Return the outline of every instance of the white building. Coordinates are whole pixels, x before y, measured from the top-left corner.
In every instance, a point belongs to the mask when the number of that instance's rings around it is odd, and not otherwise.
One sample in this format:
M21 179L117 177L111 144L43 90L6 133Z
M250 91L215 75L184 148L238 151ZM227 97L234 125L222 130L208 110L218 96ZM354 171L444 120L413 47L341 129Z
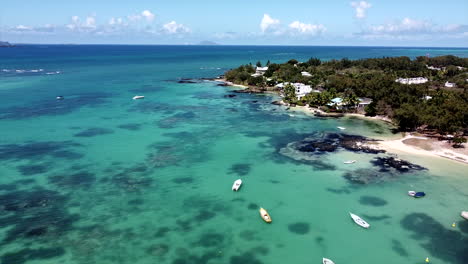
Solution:
M301 72L301 75L307 77L312 77L312 75L308 72Z
M404 84L409 84L407 85L416 84L422 84L428 82L428 79L423 77L418 77L414 78L399 78L394 81Z
M443 69L442 68L434 67L435 66L430 66L426 65L427 68L431 70L435 70L439 71Z
M307 94L313 91L310 85L306 85L301 83L294 83L291 85L293 85L295 89L295 93L298 99L300 99L306 95Z
M263 75L268 69L268 67L256 67L256 74L260 74Z
M370 98L358 98L359 100L359 104L358 102L357 109L360 111L364 111L365 107L372 103L374 101Z
M455 83L451 83L447 81L446 82L444 85L445 87L450 88L451 88L455 87Z

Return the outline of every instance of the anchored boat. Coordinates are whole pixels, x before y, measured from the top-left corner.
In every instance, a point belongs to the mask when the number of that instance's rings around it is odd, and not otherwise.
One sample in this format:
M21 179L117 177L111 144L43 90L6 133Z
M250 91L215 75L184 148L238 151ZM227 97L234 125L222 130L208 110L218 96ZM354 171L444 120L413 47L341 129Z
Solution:
M369 228L370 226L370 224L369 224L364 220L358 216L354 214L350 213L351 218L353 219L355 223L364 228Z
M239 179L235 181L232 187L233 192L234 191L238 191L238 190L240 187L242 183L242 181L243 180Z
M137 95L133 97L133 100L142 99L144 99L144 96Z
M323 258L322 263L325 264L335 264L332 260L325 258Z
M408 191L408 195L413 197L416 198L420 198L425 196L426 194L424 192Z
M270 223L272 222L272 220L270 216L267 211L263 208L262 209L261 207L259 211L262 218L265 222Z
M463 211L462 210L461 215L464 219L468 220L468 211Z

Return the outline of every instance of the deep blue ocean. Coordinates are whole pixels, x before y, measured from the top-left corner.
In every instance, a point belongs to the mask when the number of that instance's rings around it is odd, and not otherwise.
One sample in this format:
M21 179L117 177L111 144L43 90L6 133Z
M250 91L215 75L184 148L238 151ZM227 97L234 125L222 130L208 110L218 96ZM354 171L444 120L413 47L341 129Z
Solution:
M0 49L0 255L1 264L89 263L252 264L297 263L321 263L323 256L338 264L379 263L424 263L427 257L431 263L468 264L468 222L459 217L462 210L468 211L468 176L466 165L439 158L420 157L402 153L363 153L340 148L326 153L304 153L296 147L308 141L331 142L357 135L378 139L399 138L386 123L350 117L338 119L319 118L271 104L277 97L273 95L234 94L232 88L199 78L213 78L241 64L261 62L284 62L294 58L302 62L314 56L323 60L347 58L352 59L397 56L427 56L452 55L468 57L468 48L338 47L264 46L136 46L102 45L26 45ZM399 158L418 165L408 171L399 171L385 166L381 160ZM372 225L367 231L354 224L348 212L358 214ZM273 221L270 225L263 222L258 213L259 206L268 209ZM408 190L425 191L428 195L422 199L413 199L406 195ZM231 192L232 181L241 178L244 183L239 192ZM144 100L131 100L134 95L145 95ZM356 164L343 164L347 160L356 160ZM337 126L347 127L343 132Z

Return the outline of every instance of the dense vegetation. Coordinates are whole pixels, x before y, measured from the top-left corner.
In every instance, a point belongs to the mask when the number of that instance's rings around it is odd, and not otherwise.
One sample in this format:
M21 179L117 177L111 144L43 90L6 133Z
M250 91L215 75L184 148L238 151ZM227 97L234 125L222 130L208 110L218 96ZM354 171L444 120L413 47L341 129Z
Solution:
M267 63L268 69L263 76L252 77L255 67L250 64L228 71L225 75L226 79L235 83L265 87L273 87L276 83L287 82L298 82L310 85L315 89L320 89L322 93L311 93L298 100L294 94L294 88L288 84L282 91L287 102L301 105L320 106L325 106L336 96L342 97L345 104L352 106L358 103L358 97L367 97L373 99L373 103L366 108L366 115L385 115L393 119L402 130L413 130L419 127L424 127L444 133L449 133L466 131L468 122L468 58L461 58L454 56L441 56L432 58L424 57L417 57L414 61L407 57L397 57L353 60L345 59L328 61L324 62L316 58L312 58L306 62L291 60L283 64ZM398 78L410 78L412 77L425 77L429 79L428 83L407 85L394 82ZM447 89L444 85L447 81L455 83L456 87ZM302 76L301 72L308 72L313 76ZM431 69L427 66L435 67L441 69ZM257 66L262 65L258 61Z

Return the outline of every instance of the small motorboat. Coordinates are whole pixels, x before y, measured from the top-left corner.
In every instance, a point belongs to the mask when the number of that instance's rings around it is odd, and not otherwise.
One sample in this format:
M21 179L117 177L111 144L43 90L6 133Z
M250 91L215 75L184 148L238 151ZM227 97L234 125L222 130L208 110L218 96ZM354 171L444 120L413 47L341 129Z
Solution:
M468 211L463 211L462 210L461 215L464 219L468 220Z
M270 216L267 211L263 208L262 209L261 207L259 211L262 218L265 222L270 223L272 222L272 220Z
M325 258L323 258L322 263L325 264L335 264L332 260Z
M420 198L425 196L426 194L424 192L408 191L408 195L413 197L416 198Z
M337 128L341 130L345 130L347 128L339 126Z
M352 164L356 162L356 160L347 160L349 161L345 161L344 164Z
M238 191L238 190L240 187L242 183L242 181L243 180L239 179L235 181L232 187L233 192L234 191Z
M62 96L56 96L56 100L64 100L64 97Z
M137 95L133 97L133 100L142 99L144 99L144 96Z
M354 222L364 228L369 228L370 226L370 224L369 224L364 220L358 216L354 214L350 213L351 218L355 221Z

